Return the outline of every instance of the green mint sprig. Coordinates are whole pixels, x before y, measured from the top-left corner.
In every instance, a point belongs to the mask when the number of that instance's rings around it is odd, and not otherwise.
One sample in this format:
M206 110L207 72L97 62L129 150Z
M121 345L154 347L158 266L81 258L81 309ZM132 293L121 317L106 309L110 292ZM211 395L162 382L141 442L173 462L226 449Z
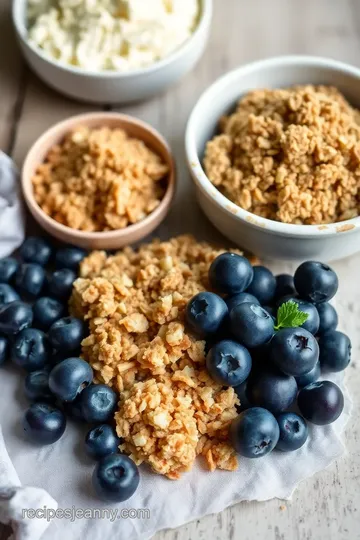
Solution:
M292 301L288 301L280 306L277 313L277 319L275 327L274 327L276 331L280 330L281 328L296 327L302 326L308 318L308 314L303 312L299 310L297 302Z

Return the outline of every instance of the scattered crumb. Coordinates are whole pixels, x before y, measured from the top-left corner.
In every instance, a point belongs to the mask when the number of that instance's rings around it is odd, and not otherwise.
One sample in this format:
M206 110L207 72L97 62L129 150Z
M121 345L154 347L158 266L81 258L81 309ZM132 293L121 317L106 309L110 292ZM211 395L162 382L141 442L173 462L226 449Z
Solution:
M288 508L284 505L280 505L279 509L281 510L279 511L284 511Z
M349 104L336 88L310 85L276 90L254 90L241 99L234 113L220 120L220 134L207 144L204 160L205 171L213 184L231 201L250 212L269 219L296 224L324 224L348 220L359 215L358 205L360 181L360 113Z

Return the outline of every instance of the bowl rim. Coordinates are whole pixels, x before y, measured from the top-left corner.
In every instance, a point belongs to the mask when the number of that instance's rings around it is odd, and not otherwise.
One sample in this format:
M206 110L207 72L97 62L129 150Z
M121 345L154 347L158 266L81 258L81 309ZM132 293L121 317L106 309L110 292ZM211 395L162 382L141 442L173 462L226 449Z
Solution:
M19 40L37 56L53 67L65 72L75 75L108 79L126 79L145 75L149 75L166 68L172 63L177 61L191 49L197 37L210 26L213 14L213 0L198 0L201 4L200 18L195 29L189 38L181 45L170 54L150 65L145 67L124 72L114 71L86 70L80 67L63 64L46 55L41 49L37 47L27 40L25 35L27 28L23 20L23 27L20 26L17 14L18 7L21 1L26 3L27 0L14 0L12 7L12 21Z
M149 124L139 119L129 115L115 112L92 112L71 116L57 123L44 132L34 143L30 148L25 157L21 170L21 185L24 198L32 214L40 214L42 219L52 228L59 232L67 235L71 234L74 243L77 239L82 240L94 241L101 240L111 240L140 232L142 228L145 228L160 216L165 209L170 207L176 191L177 177L176 163L170 147L165 138L154 128ZM34 196L31 179L28 175L25 177L25 171L32 156L37 153L38 149L48 138L67 128L70 123L74 125L84 123L89 120L97 120L105 122L108 120L117 120L138 126L147 131L153 137L159 141L168 155L169 161L171 167L168 176L168 182L165 193L159 205L148 215L143 220L122 229L117 229L109 231L97 231L95 232L78 230L62 224L58 222L43 211L36 201Z
M187 124L185 136L186 158L195 184L209 198L235 219L242 221L255 228L272 233L295 237L312 237L333 236L341 232L352 233L360 226L360 216L344 221L321 225L289 224L268 219L247 211L237 205L227 198L211 183L204 170L196 148L196 141L195 134L197 129L199 113L203 108L204 104L216 99L223 89L240 77L265 68L307 66L326 68L346 74L360 80L360 69L347 63L322 57L306 55L285 55L272 57L252 62L236 68L217 79L200 97L196 103L191 113Z

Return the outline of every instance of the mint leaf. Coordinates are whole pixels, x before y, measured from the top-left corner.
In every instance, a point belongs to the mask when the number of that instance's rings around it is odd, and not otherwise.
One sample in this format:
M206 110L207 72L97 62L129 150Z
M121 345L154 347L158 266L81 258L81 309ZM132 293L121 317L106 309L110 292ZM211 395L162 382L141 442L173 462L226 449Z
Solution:
M288 301L280 306L277 313L277 322L275 326L275 330L278 330L282 328L295 327L301 326L305 323L308 318L308 314L303 312L299 310L297 302L292 301Z

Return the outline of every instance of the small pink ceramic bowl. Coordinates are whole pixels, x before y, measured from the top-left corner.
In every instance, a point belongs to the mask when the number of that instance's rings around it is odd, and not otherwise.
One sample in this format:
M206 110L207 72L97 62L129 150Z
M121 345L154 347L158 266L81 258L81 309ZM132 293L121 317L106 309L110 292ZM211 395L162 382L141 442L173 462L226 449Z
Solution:
M34 144L25 158L21 178L23 194L27 205L33 217L50 235L62 241L88 249L114 250L134 243L142 239L154 231L165 218L170 208L175 193L176 177L175 163L170 149L167 143L159 133L149 125L133 117L116 113L104 113L100 112L75 116L57 124L44 133ZM43 163L51 147L61 141L67 133L80 125L94 127L106 126L123 129L131 136L141 140L152 150L159 155L168 166L170 171L167 178L167 188L163 199L158 207L148 216L144 220L123 229L103 232L87 232L73 229L62 224L49 217L38 205L33 194L32 178L36 171L37 167Z

